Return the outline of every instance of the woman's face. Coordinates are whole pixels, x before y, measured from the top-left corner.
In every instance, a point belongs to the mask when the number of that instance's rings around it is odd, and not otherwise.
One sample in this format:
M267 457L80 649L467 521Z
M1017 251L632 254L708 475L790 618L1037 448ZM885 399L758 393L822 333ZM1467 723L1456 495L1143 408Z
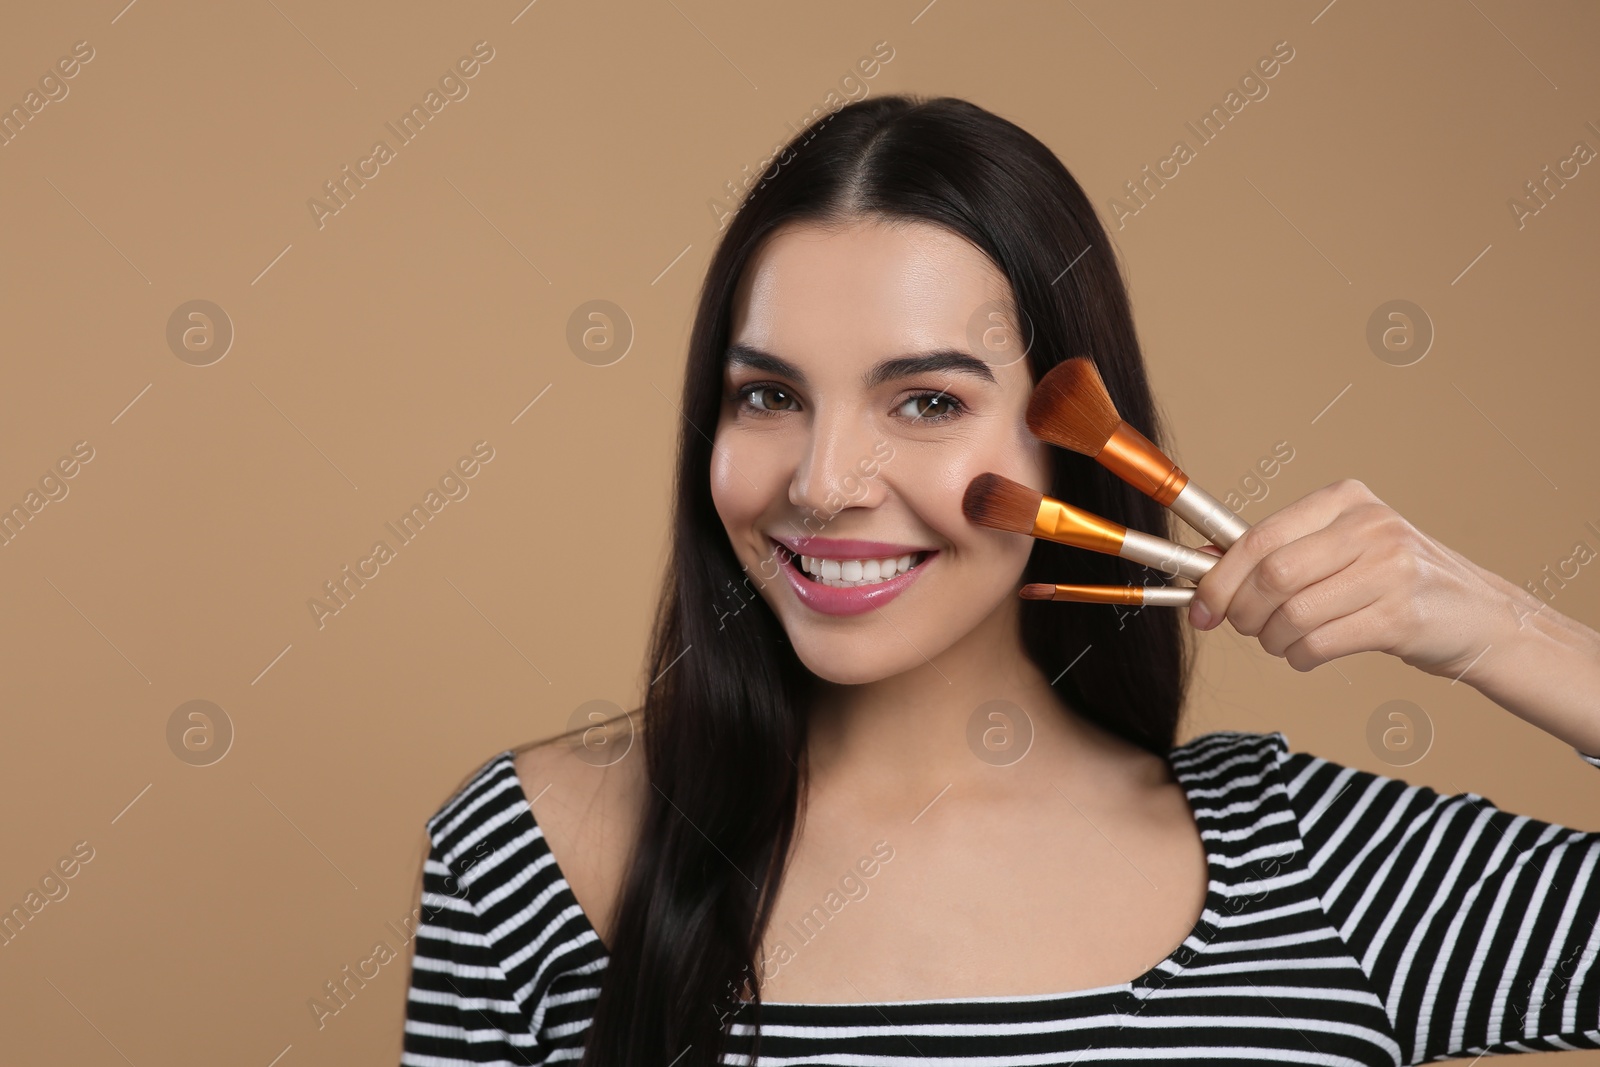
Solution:
M861 221L843 229L792 224L771 235L748 263L736 294L710 477L715 505L746 575L743 589L728 591L726 612L738 611L736 595L764 597L779 618L801 661L815 674L842 685L869 682L921 666L979 628L1015 627L1018 585L1033 539L971 524L960 506L970 479L988 470L1042 490L1048 487L1049 447L1030 435L1023 416L1032 387L1022 340L1011 319L1012 294L1003 273L965 239L932 224Z

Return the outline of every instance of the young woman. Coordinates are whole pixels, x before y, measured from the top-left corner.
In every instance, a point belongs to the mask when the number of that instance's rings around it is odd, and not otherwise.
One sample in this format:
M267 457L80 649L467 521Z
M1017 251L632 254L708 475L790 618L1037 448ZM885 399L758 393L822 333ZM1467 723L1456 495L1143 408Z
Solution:
M1600 837L1504 812L1477 794L1445 795L1290 750L1282 733L1214 732L1174 746L1189 664L1186 629L1227 622L1300 670L1367 649L1466 684L1600 764L1599 635L1414 529L1356 480L1327 485L1260 521L1201 582L1188 614L1020 600L1019 582L1146 583L1152 572L1126 561L972 525L960 509L970 479L991 470L1146 532L1170 536L1166 511L1085 458L1034 440L1023 419L1032 384L1064 357L1090 354L1124 418L1159 443L1161 432L1118 266L1084 191L1045 146L1015 125L963 100L887 97L853 103L800 134L733 216L709 267L692 336L683 396L671 554L637 716L493 757L431 818L402 1063L583 1064L1032 1064L1119 1061L1394 1064L1494 1052L1600 1047Z

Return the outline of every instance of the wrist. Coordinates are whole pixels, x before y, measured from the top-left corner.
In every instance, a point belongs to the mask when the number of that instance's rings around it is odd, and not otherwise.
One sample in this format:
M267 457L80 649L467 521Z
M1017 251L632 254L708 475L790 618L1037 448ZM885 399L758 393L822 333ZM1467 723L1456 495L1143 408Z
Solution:
M1549 603L1495 575L1492 579L1502 598L1502 612L1482 654L1458 670L1452 677L1469 684L1505 709L1573 746L1581 754L1600 755L1600 633L1552 608Z

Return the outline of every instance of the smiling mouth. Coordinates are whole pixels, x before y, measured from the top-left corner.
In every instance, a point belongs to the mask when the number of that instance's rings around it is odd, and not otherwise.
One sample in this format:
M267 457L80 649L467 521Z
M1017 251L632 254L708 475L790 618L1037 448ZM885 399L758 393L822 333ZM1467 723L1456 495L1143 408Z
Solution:
M920 566L934 553L927 551L919 551L895 557L848 559L836 559L797 555L777 542L773 542L776 548L783 550L803 577L818 584L836 588L851 588L868 587L886 582Z

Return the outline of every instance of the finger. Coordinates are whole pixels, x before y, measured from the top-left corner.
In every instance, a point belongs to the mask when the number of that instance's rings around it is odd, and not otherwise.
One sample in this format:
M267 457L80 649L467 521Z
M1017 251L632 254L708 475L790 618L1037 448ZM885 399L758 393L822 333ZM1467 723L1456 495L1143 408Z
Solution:
M1267 554L1303 536L1326 527L1346 508L1371 497L1359 481L1344 480L1314 491L1275 512L1250 528L1224 552L1217 565L1196 584L1196 593L1188 615L1191 624L1206 630L1222 621L1245 578Z
M1351 535L1350 524L1336 520L1332 525L1314 531L1267 554L1246 577L1227 609L1225 616L1241 634L1253 636L1261 633L1271 616L1287 601L1347 568L1361 556L1364 546L1362 539Z
M1372 641L1372 635L1377 632L1376 608L1370 606L1331 620L1312 630L1286 647L1282 656L1296 671L1307 672L1324 662L1363 651L1376 650L1378 646Z
M1256 635L1263 649L1273 656L1284 656L1288 648L1317 630L1345 617L1361 611L1381 600L1384 590L1376 588L1372 568L1358 561L1324 579L1309 585L1286 600L1268 617Z

